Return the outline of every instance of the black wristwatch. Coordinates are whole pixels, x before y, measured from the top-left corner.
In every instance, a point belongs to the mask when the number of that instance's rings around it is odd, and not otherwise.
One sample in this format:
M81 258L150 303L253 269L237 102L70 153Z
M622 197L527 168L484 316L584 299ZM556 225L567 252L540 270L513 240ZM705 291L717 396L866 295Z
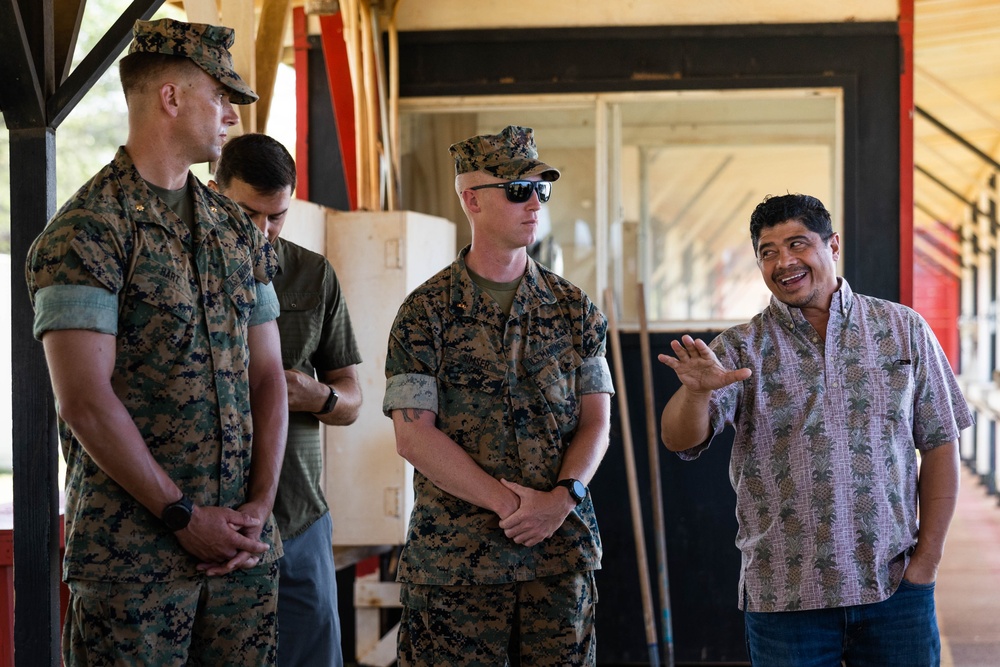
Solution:
M319 415L324 415L333 411L337 403L339 396L331 385L329 387L329 395L321 410L312 414Z
M170 531L175 532L185 528L190 522L193 511L193 504L191 500L183 495L179 500L168 505L164 509L161 515L161 519L166 526Z
M567 488L571 496L578 505L587 496L587 488L578 480L570 478L559 480L555 485Z

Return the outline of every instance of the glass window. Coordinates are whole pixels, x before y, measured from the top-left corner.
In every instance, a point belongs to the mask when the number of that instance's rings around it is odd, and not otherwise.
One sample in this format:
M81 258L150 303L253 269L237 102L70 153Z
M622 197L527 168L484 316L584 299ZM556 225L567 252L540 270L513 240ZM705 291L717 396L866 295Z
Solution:
M801 192L821 198L834 216L834 229L840 231L842 96L838 89L698 91L441 100L405 100L402 105L402 208L445 217L457 222L459 248L470 242L469 229L454 189L454 169L447 150L450 144L480 133L494 133L511 124L533 127L541 158L562 172L544 209L542 230L531 254L584 289L599 304L605 287L613 288L622 324L638 322L638 282L645 286L647 318L657 328L685 328L696 321L700 328L748 320L766 305L770 295L759 274L749 237L749 214L765 196Z
M448 152L451 144L475 135L497 133L509 124L532 127L541 159L560 171L561 177L553 186L552 198L542 207L538 238L529 251L537 259L579 286L593 296L597 288L595 252L597 242L595 200L595 135L593 102L564 102L552 108L552 104L516 105L506 102L476 110L449 111L445 110L407 113L401 118L402 208L448 218L456 223L459 249L471 241L469 226L454 189L454 165Z

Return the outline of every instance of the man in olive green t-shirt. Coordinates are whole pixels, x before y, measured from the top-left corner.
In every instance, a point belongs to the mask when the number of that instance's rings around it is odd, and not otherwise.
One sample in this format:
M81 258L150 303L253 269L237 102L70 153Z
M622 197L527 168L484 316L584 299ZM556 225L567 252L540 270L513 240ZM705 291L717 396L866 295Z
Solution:
M266 236L277 251L279 270L273 281L281 309L278 321L282 358L288 388L289 418L287 445L273 511L286 550L280 564L278 607L278 667L305 665L341 666L343 662L332 546L332 522L321 484L322 456L319 424L348 425L356 421L361 403L361 393L355 366L361 361L344 297L335 273L326 258L279 237L296 182L294 161L282 144L263 134L244 134L229 141L223 149L212 185L239 204Z

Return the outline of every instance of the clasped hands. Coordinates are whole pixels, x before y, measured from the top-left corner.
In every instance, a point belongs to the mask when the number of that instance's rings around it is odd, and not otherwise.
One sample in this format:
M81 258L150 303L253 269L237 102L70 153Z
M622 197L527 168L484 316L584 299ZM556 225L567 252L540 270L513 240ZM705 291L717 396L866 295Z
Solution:
M501 519L499 525L504 531L506 536L518 544L526 546L534 546L551 537L562 524L572 509L572 500L569 505L556 493L532 489L502 478L500 482L518 497L518 508Z
M260 558L270 547L259 539L265 521L269 513L258 503L251 502L234 509L210 506L195 506L188 526L175 533L182 547L200 561L196 568L208 576L217 576L227 574L237 569L251 569L260 562Z

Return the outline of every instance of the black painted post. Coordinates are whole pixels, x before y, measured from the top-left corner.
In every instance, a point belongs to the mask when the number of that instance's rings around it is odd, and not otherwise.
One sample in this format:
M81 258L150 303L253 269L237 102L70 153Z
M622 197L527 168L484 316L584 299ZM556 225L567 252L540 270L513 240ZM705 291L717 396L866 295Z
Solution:
M55 211L55 130L50 127L10 130L10 157L12 285L11 303L12 315L13 436L14 526L14 573L15 591L14 660L16 667L56 667L60 666L59 597L60 570L59 555L58 440L56 431L54 405L42 346L31 334L33 317L24 276L24 265L29 246Z

